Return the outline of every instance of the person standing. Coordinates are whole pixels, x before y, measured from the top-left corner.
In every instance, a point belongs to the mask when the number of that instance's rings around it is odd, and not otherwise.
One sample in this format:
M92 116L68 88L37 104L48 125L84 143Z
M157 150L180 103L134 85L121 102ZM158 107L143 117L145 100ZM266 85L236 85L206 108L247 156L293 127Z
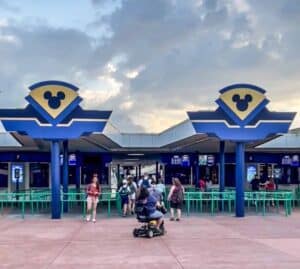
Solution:
M250 183L251 184L251 188L253 192L255 192L259 191L260 185L260 181L257 175L255 175L255 176Z
M97 174L93 174L93 176L90 184L88 185L87 190L87 216L86 220L89 222L91 220L91 216L92 216L92 220L95 224L96 220L96 216L97 206L99 200L99 196L101 192L100 184L99 183Z
M155 189L159 192L160 192L161 195L163 199L165 198L164 195L165 197L166 189L164 182L163 184L163 180L164 179L160 178L158 179L158 183L155 187Z
M137 184L136 184L131 176L129 176L128 179L128 186L130 190L129 199L129 213L130 211L133 216L135 209L135 205L137 190Z
M140 189L143 188L147 188L147 189L151 188L151 181L148 174L149 173L145 173L142 179L139 180L138 185Z
M253 194L254 205L257 205L258 201L257 203L257 194L255 192L258 192L260 190L260 186L261 184L260 180L256 174L250 183L251 185L252 192L254 192Z
M177 216L176 221L180 221L181 217L181 210L184 198L184 188L178 178L173 178L172 183L173 184L170 190L170 192L168 196L168 201L170 201L170 207L171 215L170 220L173 221L174 221L174 212L176 209Z
M130 189L129 187L126 179L125 179L121 182L124 184L120 187L119 192L119 194L121 199L121 203L123 211L123 217L126 217L127 214L129 201Z
M201 178L199 181L199 188L201 192L205 192L206 190L206 182L204 178Z

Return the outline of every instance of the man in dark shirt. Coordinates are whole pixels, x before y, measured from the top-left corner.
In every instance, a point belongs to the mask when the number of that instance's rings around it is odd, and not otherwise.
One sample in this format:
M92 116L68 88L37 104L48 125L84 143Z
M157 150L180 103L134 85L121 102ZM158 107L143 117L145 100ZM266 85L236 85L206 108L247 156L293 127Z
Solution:
M252 188L252 191L259 191L260 181L257 175L255 175L255 176L252 180L250 184L251 184Z

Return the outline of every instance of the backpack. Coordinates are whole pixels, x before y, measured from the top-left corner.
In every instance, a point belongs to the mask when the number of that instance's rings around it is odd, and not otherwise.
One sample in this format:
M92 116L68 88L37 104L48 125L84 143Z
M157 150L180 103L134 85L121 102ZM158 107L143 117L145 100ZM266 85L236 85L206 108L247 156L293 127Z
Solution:
M129 195L128 187L126 186L127 187L123 186L122 186L119 192L119 193L121 197L125 197Z
M182 187L175 187L174 191L171 198L171 201L175 203L180 203L182 202L184 197L183 196L183 191Z
M146 189L150 188L150 184L148 179L143 179L142 182L141 186L142 188L146 188Z
M130 195L134 194L135 192L136 194L136 188L134 184L135 183L131 183L129 186L130 190Z
M135 205L135 212L137 215L138 216L148 216L148 213L146 208L143 202L141 201L137 201Z

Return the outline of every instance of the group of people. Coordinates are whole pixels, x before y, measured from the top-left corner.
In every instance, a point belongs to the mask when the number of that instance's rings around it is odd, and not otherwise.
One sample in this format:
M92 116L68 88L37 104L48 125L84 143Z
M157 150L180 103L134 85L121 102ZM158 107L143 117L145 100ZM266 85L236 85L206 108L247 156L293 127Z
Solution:
M144 200L149 203L149 208L152 207L152 209L149 209L150 214L148 215L151 217L162 217L162 214L152 206L150 206L155 204L156 208L164 207L164 201L166 192L166 188L161 178L156 181L156 179L150 177L147 173L136 183L131 176L123 180L123 183L119 190L119 194L121 198L122 205L123 211L123 218L128 214L134 214L134 210L136 201ZM171 215L170 219L171 221L175 220L174 214L176 209L177 213L176 219L178 222L181 218L181 209L183 201L184 189L180 182L179 178L174 178L172 187L167 198L170 203L170 210ZM155 213L155 216L151 215ZM156 201L154 204L154 200Z
M135 206L137 202L144 204L150 218L154 218L162 222L163 215L162 211L165 210L164 202L166 193L166 188L162 179L158 179L150 178L148 174L144 174L144 176L136 182L132 176L128 176L127 179L123 179L122 184L118 191L121 201L123 213L123 217L134 214L135 210ZM170 221L180 221L181 217L181 210L184 198L184 188L181 184L179 178L173 178L172 182L172 186L168 195L167 199L170 203ZM90 183L87 188L87 216L86 220L96 222L96 213L99 196L101 192L101 188L99 183L97 174L94 174ZM175 219L175 210L177 214Z
M262 189L266 191L274 191L276 188L276 186L273 178L272 177L268 178L265 182L263 182L259 179L258 175L255 175L251 182L250 181L252 191L258 191Z
M204 192L208 190L212 187L213 184L211 179L207 177L203 177L202 179L201 177L198 183L198 186L196 187L198 187L200 191Z

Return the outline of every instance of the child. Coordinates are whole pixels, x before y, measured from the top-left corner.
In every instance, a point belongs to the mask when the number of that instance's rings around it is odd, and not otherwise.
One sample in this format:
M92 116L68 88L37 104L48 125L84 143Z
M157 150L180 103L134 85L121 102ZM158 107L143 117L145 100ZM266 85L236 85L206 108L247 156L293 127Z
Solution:
M119 188L119 193L121 200L121 202L123 210L123 217L126 217L127 211L128 210L129 196L131 191L128 185L127 180L124 179L122 183L124 184Z

